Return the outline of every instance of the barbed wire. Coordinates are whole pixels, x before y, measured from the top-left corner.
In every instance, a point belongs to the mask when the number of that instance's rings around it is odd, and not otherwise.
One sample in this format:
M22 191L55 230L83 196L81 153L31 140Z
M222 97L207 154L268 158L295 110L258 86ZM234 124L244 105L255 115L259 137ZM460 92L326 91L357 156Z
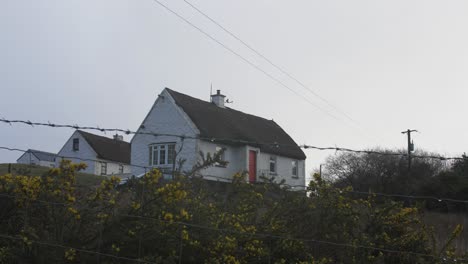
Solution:
M429 254L410 251L395 250L391 249L355 244L343 243L317 239L307 238L300 238L267 233L248 233L233 229L213 227L209 226L192 223L181 221L176 221L147 216L128 214L117 214L114 216L141 219L145 219L182 226L218 232L222 232L254 237L271 238L283 240L298 241L298 242L324 244L331 246L352 248L354 249L359 248L378 251L391 254L403 254L424 257L446 261L450 261L455 263L461 261L468 261L468 259L460 258L441 257L439 256ZM84 249L76 248L64 245L38 241L30 241L34 243L74 250L86 253L99 255L113 258L126 260L145 263L155 263L143 260L128 258ZM3 196L11 198L17 198L20 196L0 193L0 196ZM43 200L36 200L26 197L19 197L22 199L28 199L42 203L49 203L49 202ZM21 238L0 234L0 237L21 240ZM70 206L70 204L64 203L51 202L49 204L58 205ZM92 209L86 209L90 211L100 212L102 210Z
M366 249L379 250L383 252L389 253L408 254L434 258L439 258L438 256L430 255L421 253L392 250L383 248L364 246L341 243L311 239L304 239L298 238L284 237L272 234L264 234L258 233L252 235L257 236L269 237L273 238L294 240L306 242L311 242L345 247L362 248ZM468 203L468 201L457 200L451 199L441 198L426 196L411 196L396 194L370 193L366 192L348 191L344 191L351 193L356 193L368 195L377 195L393 197L401 197L415 199L432 199L440 201L459 202ZM204 229L215 231L224 232L237 232L236 230L222 229L218 229L211 227L205 226L184 222L177 222L177 224L199 228ZM138 215L122 215L120 216L139 218L149 218L154 220L165 221L161 219L157 218ZM45 203L49 204L58 205L70 206L70 204L64 203L50 202L42 200L37 200L37 202ZM0 149L10 150L13 151L28 152L30 151L10 148L0 147ZM213 175L203 175L209 177L222 179L224 181L229 181L229 179L223 178ZM284 184L284 186L305 188L307 186L299 185L290 185ZM10 197L11 198L16 197L13 195L5 194L1 194L0 196ZM454 262L464 260L462 259L453 259ZM440 259L451 260L446 258L440 258ZM101 254L100 252L94 252L97 254ZM98 160L91 160L94 161L100 161ZM90 159L84 159L89 161ZM79 160L81 158L76 158ZM242 234L246 235L245 233Z
M410 199L427 200L433 200L438 202L442 202L463 203L468 204L468 200L464 200L448 198L444 198L432 196L411 195L399 194L393 194L378 192L367 192L350 190L346 190L342 189L341 192L372 196L394 197ZM270 181L269 177L265 177L264 181L256 182L256 184L273 184L282 187L291 188L296 190L294 191L303 191L307 192L311 191L307 185L297 185L285 183ZM192 176L192 178L200 178L208 180L213 179L228 183L233 179L204 173L200 173ZM96 162L103 162L102 160L65 156L57 156L58 158L65 159ZM29 150L25 150L16 148L12 148L0 146L0 150L13 151L25 153L29 153L34 151ZM132 164L124 164L133 167L143 168L148 171L152 169L160 169L154 167L148 166L144 166ZM133 175L122 179L129 179L136 175ZM112 175L106 175L101 177L107 177ZM141 176L140 174L135 176Z
M29 240L27 241L35 244L42 245L59 248L67 249L71 249L76 251L90 254L103 256L121 260L125 260L135 262L153 264L157 264L156 262L152 262L140 259L137 259L119 256L114 255L85 249L68 246L61 244L57 244L43 241L33 240ZM23 238L12 236L5 234L0 234L0 238L8 239L13 240L18 240L23 241Z
M442 202L463 203L468 204L468 200L464 200L448 198L442 198L433 196L413 195L397 194L393 194L378 192L369 192L359 191L340 189L339 192L342 193L347 193L364 195L369 196L377 196L390 197L403 198L417 200L433 200L438 202ZM309 186L305 185L297 185L284 183L270 182L268 178L265 178L265 181L255 182L255 184L274 184L282 187L291 188L297 191L301 191L308 192L312 191ZM200 175L205 179L211 178L221 180L230 180L220 176L205 174Z
M391 197L395 197L408 199L419 200L433 200L437 202L446 202L459 203L463 203L468 204L468 200L463 200L447 198L441 198L433 196L425 196L411 195L395 194L391 194L376 192L365 192L359 191L343 190L342 192L357 194L368 195L372 196L373 195L378 196Z
M373 155L407 157L408 153L401 153L387 152L368 150L356 150L348 148L336 147L321 147L305 144L300 145L294 144L284 144L276 142L268 142L252 141L235 139L223 138L196 136L167 133L159 133L148 131L133 131L128 129L114 128L105 128L97 126L84 126L65 124L34 122L27 120L12 120L1 118L0 122L6 123L11 125L14 124L21 124L28 125L32 127L39 126L57 128L64 128L99 131L104 133L109 132L123 133L127 135L144 135L178 137L182 140L187 139L198 139L208 141L215 143L239 144L257 146L267 146L279 148L280 147L297 147L305 150L310 149L325 151L327 150L339 152L348 152ZM466 160L466 157L448 157L432 155L411 155L412 158L425 159L435 159L443 161L452 160Z
M364 154L373 154L383 156L401 156L405 157L409 155L405 153L404 153L385 152L368 150L356 150L347 148L335 147L318 147L304 144L299 146L304 149L327 150L346 152L350 152ZM467 160L467 158L465 157L447 157L435 155L416 155L412 154L410 158L429 159L435 159L443 161L450 160Z
M55 155L56 157L61 159L78 160L82 161L99 162L104 162L107 160L100 159L102 160L96 159L82 158L73 156ZM26 153L30 153L34 154L35 150L27 150L15 148L0 146L0 150L14 151L19 152ZM133 164L128 163L116 162L115 163L122 165L128 165L126 166L141 168L146 169L150 169L153 167Z
M456 258L451 258L453 259L428 254L409 251L402 251L383 248L368 246L351 244L347 243L341 243L329 241L315 239L299 238L282 236L269 233L248 233L233 229L219 228L212 227L190 223L178 221L173 221L170 223L186 226L218 232L236 233L241 235L257 237L265 237L278 239L285 240L289 240L309 243L328 244L326 245L345 247L357 248L361 248L371 250L375 250L388 253L397 254L405 254L425 257L429 257L434 259L447 260L455 262L468 260L468 259ZM158 218L144 216L130 215L120 215L120 216L154 220L166 222L171 222L169 221Z

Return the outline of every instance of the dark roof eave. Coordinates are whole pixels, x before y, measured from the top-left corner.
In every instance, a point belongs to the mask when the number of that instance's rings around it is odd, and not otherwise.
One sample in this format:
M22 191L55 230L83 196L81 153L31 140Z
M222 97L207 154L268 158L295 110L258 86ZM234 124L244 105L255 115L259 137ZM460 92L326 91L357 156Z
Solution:
M166 89L175 102L188 116L200 132L200 137L206 138L221 139L216 141L222 143L232 145L252 145L248 142L274 142L279 145L287 145L292 146L272 151L270 146L266 146L261 144L256 144L262 152L271 152L276 155L295 158L296 159L305 159L305 155L302 150L294 141L278 124L271 120L238 111L227 107L221 108L211 103L166 88Z
M130 164L130 153L131 149L130 147L130 143L123 141L117 141L113 139L97 135L85 131L77 130L84 138L96 153L98 158L104 160L124 164Z
M206 137L203 137L207 139L202 139L203 141L216 144L217 143L222 144L239 147L246 146L250 146L256 148L260 148L260 149L263 153L267 153L273 155L285 157L300 160L305 160L306 156L304 152L300 150L302 155L294 153L295 154L289 153L285 152L287 151L282 150L274 151L263 148L262 149L262 144L255 144L255 143L243 140L236 140L222 139L210 140ZM296 147L300 148L299 146Z

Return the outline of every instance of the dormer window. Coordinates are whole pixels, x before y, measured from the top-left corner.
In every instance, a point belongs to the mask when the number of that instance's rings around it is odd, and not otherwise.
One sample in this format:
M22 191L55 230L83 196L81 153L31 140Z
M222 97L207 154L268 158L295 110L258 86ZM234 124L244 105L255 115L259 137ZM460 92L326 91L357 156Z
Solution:
M79 149L79 138L74 138L73 141L73 145L72 150L74 151L78 151Z

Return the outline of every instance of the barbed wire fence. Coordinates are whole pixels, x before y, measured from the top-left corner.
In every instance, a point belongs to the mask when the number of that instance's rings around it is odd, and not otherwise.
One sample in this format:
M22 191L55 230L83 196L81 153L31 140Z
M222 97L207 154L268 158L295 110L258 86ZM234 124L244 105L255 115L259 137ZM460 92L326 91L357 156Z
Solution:
M448 262L458 262L465 261L465 259L459 258L455 258L439 257L434 255L418 253L419 252L403 251L395 250L377 247L371 247L364 245L359 245L342 243L338 243L331 241L312 239L306 239L282 236L280 236L273 234L263 233L247 234L236 230L215 228L208 226L200 225L188 222L171 221L171 222L180 226L217 232L230 233L242 235L248 235L254 237L260 237L274 239L292 240L307 243L321 244L331 246L351 248L354 249L359 248L369 250L374 250L388 254L399 254L416 256L427 257ZM60 244L41 241L33 241L33 243L66 249L71 249L88 254L94 254L98 257L106 257L137 262L148 263L155 263L150 261L140 260L141 253L138 254L138 258L121 257L107 253L100 252L99 248L95 251L88 249L78 248L71 246ZM117 216L132 218L158 221L168 223L169 221L159 218L152 217L141 215L126 214ZM438 201L453 202L460 202L467 203L468 201L462 201L431 197L425 197L403 196L408 198L431 199L437 199ZM42 200L35 200L35 202L45 204L50 204L54 206L70 206L67 203L53 202ZM0 197L17 198L19 196L4 193L0 193ZM0 237L18 240L22 238L6 235L2 235ZM380 194L376 195L395 196L400 197L403 195ZM375 195L372 193L357 192L367 195ZM180 244L179 251L182 252L183 244ZM141 244L140 242L138 252L142 252L141 251ZM100 258L98 258L98 263L100 262ZM349 191L350 193L354 193L353 191ZM101 235L99 239L103 239ZM95 211L97 214L99 211Z
M267 238L281 240L320 244L340 248L362 249L367 250L373 250L387 254L400 254L407 255L430 258L434 260L438 260L455 263L464 261L468 261L468 259L453 257L443 257L424 253L384 248L365 245L342 243L331 241L307 238L302 238L266 233L248 233L234 229L220 228L181 221L168 220L161 218L131 214L116 214L114 215L122 218L127 218L156 221L160 223L176 225L180 227L190 227L196 229L219 233L227 233L237 235L261 238ZM97 250L85 249L63 244L53 243L47 241L35 240L29 240L29 242L40 245L64 249L64 250L71 249L76 251L101 257L101 256L114 259L142 263L158 263L141 259L141 256L134 258L115 255L101 252L98 244ZM34 206L40 206L37 204L49 204L55 206L62 206L66 207L71 205L69 203L53 202L42 200L32 200ZM0 238L13 240L24 241L24 238L7 234L0 234ZM19 198L24 199L26 198L5 193L0 193L0 197L5 197L15 199ZM83 209L98 214L100 210L85 208ZM178 251L182 252L183 243L179 245ZM138 255L141 255L141 244L139 244ZM97 258L97 263L100 263L100 259ZM103 240L101 235L99 239ZM97 242L102 244L102 241Z
M143 134L157 136L167 136L176 137L182 139L188 138L205 140L213 142L225 142L258 145L265 145L277 147L299 147L303 149L310 149L323 151L327 150L386 156L399 156L404 157L408 154L402 153L383 152L368 150L355 150L347 148L331 147L320 147L303 144L305 145L280 144L276 142L250 142L250 141L203 137L161 133L156 133L149 131L131 131L126 129L112 128L107 128L63 124L32 122L25 120L9 120L2 118L0 122L11 124L22 124L32 126L43 126L57 128L66 128L98 131L103 133L110 132L118 132L130 135ZM454 263L468 260L461 258L450 258L409 251L401 251L383 248L334 242L321 240L295 238L280 236L273 234L258 234L253 234L254 237L267 237L271 239L282 239L302 241L302 242L327 245L338 247L359 248L370 250L375 250L388 254L399 254L426 257L441 261ZM101 252L99 248L95 251L87 249L72 247L62 244L52 243L45 241L32 241L32 243L45 246L66 249L72 249L87 254L95 254L99 264L101 255L103 257L142 263L156 263L141 259L141 243L139 243L138 254L138 258L131 258L119 256ZM402 198L416 200L430 200L442 203L461 203L466 205L468 201L448 198L443 198L431 196L420 196L400 194L393 194L373 192L364 192L349 190L342 190L345 192L358 195L369 196L378 196L390 198ZM212 231L215 232L229 232L236 233L237 230L221 229L185 222L175 222L180 226ZM413 155L412 158L431 159L435 159L444 161L453 160L465 160L467 157L449 157L429 155ZM120 215L126 217L159 221L165 221L162 219L141 215ZM63 159L78 160L88 162L99 162L102 160L62 156L57 157ZM282 183L278 185L287 188L297 189L305 191L309 191L305 185L290 185ZM0 146L0 150L11 151L16 151L26 153L31 152L28 150ZM230 179L213 175L203 175L203 177L214 179L221 181L229 181ZM0 238L15 240L20 240L23 238L0 233ZM153 166L144 166L136 164L124 164L129 166L141 168L147 171L151 170ZM183 253L183 242L181 241L178 249L180 253L179 261L181 261ZM36 201L40 203L51 204L55 206L59 206L64 204L44 201ZM7 194L0 194L1 197L15 198L15 196ZM261 184L279 184L266 181Z
M183 139L198 139L213 142L243 144L256 146L285 147L298 147L306 150L308 149L324 151L349 152L367 154L372 154L386 156L398 156L405 157L409 155L406 153L399 153L368 150L358 150L341 147L321 147L304 144L300 145L294 144L287 144L275 142L267 142L243 140L238 139L210 137L196 136L179 134L167 133L162 133L147 131L143 128L137 131L133 131L128 129L116 128L107 128L96 126L83 126L68 124L62 124L47 122L48 123L38 122L34 122L27 120L13 120L1 118L0 121L7 124L21 124L33 127L38 126L56 128L66 128L78 130L87 130L103 132L103 133L110 132L122 133L128 135L151 135L156 137L161 136L168 136ZM412 158L447 160L463 160L467 157L449 157L433 155L411 155Z
M374 192L369 192L349 190L341 190L344 192L361 195L368 196L377 196L399 198L404 198L416 200L430 200L438 202L444 202L461 203L468 204L468 200L464 200L432 196L412 195L390 193ZM287 188L290 188L301 191L299 190L307 191L308 185L293 185L285 183L270 181L269 182L267 177L265 180L258 183L261 184L272 184L280 186ZM57 157L61 159L76 160L76 161L93 162L100 162L103 160L95 159L84 158L69 156L64 156L58 155ZM201 178L213 179L225 182L229 182L233 179L204 173L202 173ZM2 146L0 146L0 150L17 152L26 153L31 152L31 150L27 150ZM130 163L130 164L125 163L127 166L141 168L145 169L145 174L155 167L149 166L144 166ZM143 175L139 175L140 177Z
M384 248L344 243L339 243L331 241L312 239L306 239L287 236L282 236L266 233L261 233L247 234L238 230L214 228L215 227L201 225L188 222L176 221L170 221L159 218L145 216L141 214L137 215L131 214L120 214L116 216L126 218L130 218L146 220L152 220L165 223L170 223L178 225L180 228L185 227L189 227L201 230L224 233L228 233L236 235L275 239L308 243L320 244L339 248L346 248L372 250L388 254L407 255L425 257L446 262L458 263L456 262L466 261L466 259L460 258L455 258L441 257L433 255L416 252L396 250ZM43 245L65 249L72 249L83 253L96 255L97 259L97 263L100 263L100 257L113 258L119 260L124 260L141 263L157 263L141 259L141 250L142 244L139 242L138 249L138 258L124 257L101 252L100 247L95 250L80 248L62 244L53 243L38 240L30 242L40 245ZM56 206L70 206L70 204L57 202L51 202L43 200L35 200L34 202ZM23 238L0 233L0 237L16 240L20 240ZM17 198L19 196L4 193L0 193L0 197ZM183 242L179 246L179 252L183 251ZM100 235L98 244L102 243L102 235ZM181 262L182 256L182 252L179 256ZM98 213L101 211L98 210L93 213Z

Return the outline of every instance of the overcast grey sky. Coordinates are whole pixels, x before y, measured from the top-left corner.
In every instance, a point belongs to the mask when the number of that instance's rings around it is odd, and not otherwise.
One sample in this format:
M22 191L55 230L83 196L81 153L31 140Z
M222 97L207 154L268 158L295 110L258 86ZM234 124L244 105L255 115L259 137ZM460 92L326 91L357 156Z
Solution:
M107 127L118 127L136 130L162 89L167 87L208 101L211 84L235 102L229 107L277 121L300 145L304 143L320 146L337 146L361 149L372 147L406 148L406 138L400 132L408 128L417 129L422 132L413 136L416 147L446 155L461 155L468 147L466 115L468 88L468 5L467 1L398 0L386 1L312 0L294 1L249 0L231 1L209 0L189 0L195 5L294 76L357 122L352 122L250 51L180 0L159 0L204 30L296 91L297 95L267 77L186 24L152 0L2 0L0 4L0 86L1 92L0 117ZM57 152L73 130L0 124L0 146L40 149L46 151ZM307 173L319 165L330 152L307 150ZM0 162L14 162L20 153L0 151ZM304 97L334 115L336 119L315 108Z

